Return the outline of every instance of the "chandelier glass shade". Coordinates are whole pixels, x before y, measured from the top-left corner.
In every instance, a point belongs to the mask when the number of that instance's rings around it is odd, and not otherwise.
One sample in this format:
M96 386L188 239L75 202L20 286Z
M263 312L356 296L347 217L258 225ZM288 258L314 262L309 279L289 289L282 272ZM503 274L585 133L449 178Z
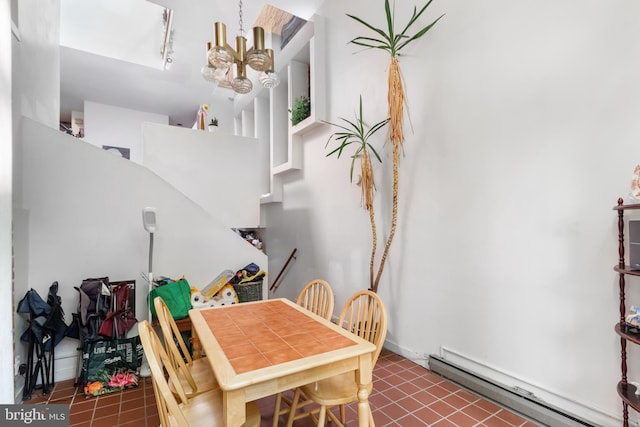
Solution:
M259 80L262 85L266 88L270 88L275 87L280 83L279 75L273 71L273 49L266 49L267 53L271 59L271 63L272 65L270 69L265 70L260 73Z
M260 72L273 68L273 59L268 54L264 46L264 29L261 27L253 27L253 37L254 45L247 53L246 57L248 65L253 69Z
M274 70L274 59L273 50L265 48L265 33L263 28L258 26L253 28L253 46L247 49L247 39L243 36L244 32L242 28L242 1L240 1L240 32L235 41L235 50L227 43L226 32L226 25L221 22L214 22L214 42L207 45L207 62L200 71L204 79L213 82L222 87L229 87L238 93L243 94L248 93L252 90L253 84L247 76L247 66L261 73L259 77L260 83L267 88L276 87L280 80ZM226 76L235 64L235 71L233 79L230 83Z
M217 68L209 63L209 60L201 69L201 73L203 78L208 81L218 84L225 80L228 69L220 67ZM208 41L207 48L207 56L212 47L212 43Z

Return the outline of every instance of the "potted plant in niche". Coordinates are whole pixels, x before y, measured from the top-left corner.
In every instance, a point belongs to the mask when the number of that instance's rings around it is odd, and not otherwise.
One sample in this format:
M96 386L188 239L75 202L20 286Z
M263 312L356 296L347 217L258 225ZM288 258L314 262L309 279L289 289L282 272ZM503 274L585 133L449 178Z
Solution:
M208 125L209 132L215 132L218 128L218 121L216 117L213 117Z
M309 96L301 96L294 100L292 109L288 111L291 113L291 123L293 127L311 115L311 102Z

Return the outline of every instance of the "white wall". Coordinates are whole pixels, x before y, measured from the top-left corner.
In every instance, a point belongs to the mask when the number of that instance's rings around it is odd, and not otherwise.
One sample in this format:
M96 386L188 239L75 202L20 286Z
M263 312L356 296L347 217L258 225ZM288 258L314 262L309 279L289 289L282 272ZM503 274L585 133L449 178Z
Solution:
M13 307L11 295L13 282L12 275L12 193L12 175L13 171L12 160L12 90L11 86L12 66L12 33L6 30L0 33L0 302L0 324L5 325L0 343L0 385L0 404L14 403L13 358L13 336L12 332ZM9 2L1 2L0 7L0 27L7 29L11 27L11 18Z
M169 122L168 116L118 107L89 101L85 101L84 106L85 134L84 141L101 148L104 146L130 148L130 160L139 164L144 164L143 150L142 124L146 122L165 124Z
M20 47L17 58L20 72L20 106L22 114L55 129L59 129L60 113L60 75L59 28L60 0L21 0L16 2L19 10L19 26L21 37Z
M633 168L640 160L640 105L639 52L640 29L633 19L640 11L640 3L630 0L614 2L568 0L547 7L534 0L481 2L435 1L416 28L446 13L430 34L405 51L400 61L406 86L411 123L406 122L406 156L401 160L398 228L379 290L390 313L388 340L391 347L423 364L427 354L436 353L497 379L535 392L540 397L602 425L619 426L622 406L615 389L620 377L620 343L612 328L618 319L617 277L611 268L617 261L616 213L611 210L619 196L627 196ZM267 206L267 241L272 272L282 266L293 247L299 250L276 295L294 297L309 279L326 278L335 289L338 310L349 294L368 287L368 265L371 243L368 215L360 207L359 187L348 183L350 158L326 158L325 141L333 130L326 126L305 137L302 174L284 177L284 203ZM344 15L349 12L383 28L385 24L383 2L326 0L319 13L326 16L329 118L352 117L362 93L365 117L371 124L385 117L388 57L378 50L367 51L346 42L359 35L375 35ZM386 146L382 167L377 168L376 212L381 241L389 231L391 198L391 157ZM413 3L395 2L397 24L402 27L411 14ZM630 358L630 380L640 380L636 351ZM637 288L628 295L628 305L640 302Z
M6 72L2 81L11 85L11 90L0 98L11 108L0 122L10 130L9 122L13 125L10 135L13 142L12 150L2 154L2 160L12 163L8 168L0 168L3 172L8 173L11 179L1 181L14 188L9 193L12 203L7 210L1 209L5 214L12 216L7 233L13 224L14 238L12 242L13 260L11 251L0 254L0 266L12 274L0 294L0 300L13 303L1 312L12 317L13 323L2 321L6 325L12 324L12 333L3 334L1 349L12 352L1 363L2 371L13 378L14 354L24 363L24 350L19 343L19 338L26 325L24 318L15 313L15 305L29 287L26 251L26 242L14 237L26 233L26 218L28 214L21 209L22 201L22 155L20 122L23 116L30 117L57 131L59 125L60 81L58 36L59 32L59 0L36 1L32 0L11 1L14 38L9 35L10 22L2 27L7 30L4 34L12 43L8 49L3 43L2 54L12 56L7 63L5 55L0 61ZM12 403L20 400L24 377L15 375L15 379L5 381L4 374L0 381L2 388L3 403ZM9 2L3 2L3 7L8 7Z
M76 138L25 119L23 129L24 161L22 167L24 209L28 212L28 235L16 235L17 240L27 239L29 285L45 297L52 281L59 281L63 308L68 322L78 306L78 293L72 288L86 278L108 276L112 281L136 279L136 313L139 320L147 317L147 286L140 274L148 272L149 236L142 225L142 209L147 206L157 207L158 230L154 235L153 277L163 276L178 278L184 275L191 285L201 289L225 269L238 270L253 261L266 270L267 257L238 236L226 226L146 168L108 153L89 144L78 143ZM56 380L72 378L76 375L77 340L65 339L56 349Z
M230 228L248 228L260 226L260 206L259 202L262 186L258 168L254 166L259 156L260 147L257 139L231 135L223 132L211 132L158 124L144 123L143 128L144 152L144 166L161 177L216 218L223 224Z

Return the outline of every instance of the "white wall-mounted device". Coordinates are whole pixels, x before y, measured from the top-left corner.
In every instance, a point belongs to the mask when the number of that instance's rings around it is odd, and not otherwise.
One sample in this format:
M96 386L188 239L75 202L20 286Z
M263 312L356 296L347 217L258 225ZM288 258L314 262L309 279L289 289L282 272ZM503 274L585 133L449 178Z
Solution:
M156 218L156 212L157 214L156 208L152 207L145 207L142 212L143 218L143 224L146 231L150 233L154 233L157 227Z

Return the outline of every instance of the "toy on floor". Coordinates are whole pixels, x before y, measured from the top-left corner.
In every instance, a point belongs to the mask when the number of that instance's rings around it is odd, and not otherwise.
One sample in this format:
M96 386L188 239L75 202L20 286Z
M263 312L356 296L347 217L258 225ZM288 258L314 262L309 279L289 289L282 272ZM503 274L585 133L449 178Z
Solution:
M209 298L199 291L192 291L191 298L191 303L193 308L202 308L237 304L239 300L236 292L232 285L224 285L213 297Z

